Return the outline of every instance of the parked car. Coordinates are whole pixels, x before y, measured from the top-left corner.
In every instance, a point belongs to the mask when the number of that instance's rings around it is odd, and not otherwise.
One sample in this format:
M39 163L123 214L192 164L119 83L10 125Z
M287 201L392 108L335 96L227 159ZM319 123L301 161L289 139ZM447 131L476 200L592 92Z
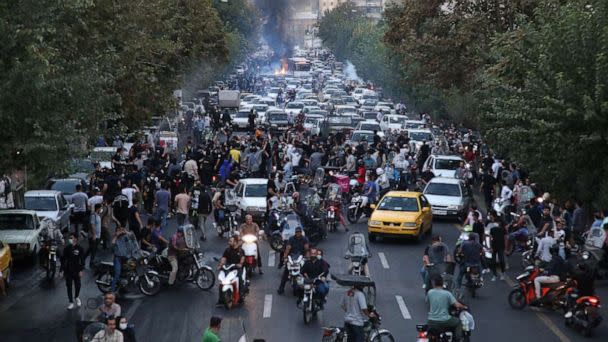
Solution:
M51 224L48 219L41 220L38 216L35 211L31 210L18 209L0 210L0 240L9 245L11 250L11 254L15 259L22 258L30 258L34 262L36 261L38 252L40 249L39 236L45 225L47 229Z
M432 211L434 217L443 217L461 219L467 214L471 200L471 195L468 189L465 185L463 181L455 178L435 177L430 180L423 192L431 205Z
M69 229L70 225L70 212L72 205L68 203L61 191L53 190L33 190L31 191L27 191L24 195L25 209L35 211L39 218L49 218L55 225L55 226L63 231Z
M75 178L70 178L50 179L47 183L45 187L48 190L54 190L62 193L66 201L70 203L72 195L76 192L76 185L80 184L82 188L82 191L86 193L88 189L87 183L85 179L79 178L73 177Z

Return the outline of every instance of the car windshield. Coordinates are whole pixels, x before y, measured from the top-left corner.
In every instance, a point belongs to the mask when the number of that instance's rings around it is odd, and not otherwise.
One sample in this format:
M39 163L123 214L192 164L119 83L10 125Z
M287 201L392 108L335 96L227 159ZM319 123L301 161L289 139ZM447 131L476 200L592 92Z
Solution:
M278 121L286 121L288 120L288 116L285 114L272 114L270 117L271 120Z
M409 138L414 141L430 141L432 140L432 136L431 133L425 132L410 132L409 134Z
M401 124L408 119L406 118L408 117L404 117L392 116L387 119L389 119L389 123L394 124Z
M343 108L339 108L335 111L339 114L354 113L356 113L356 109L354 108L349 107L345 107Z
M247 184L245 188L245 197L266 197L267 193L267 185L263 184Z
M31 197L27 196L25 199L25 209L37 211L53 211L57 210L57 203L54 197Z
M443 159L436 159L434 168L436 169L445 170L455 170L459 167L460 161L461 160Z
M92 151L91 154L91 160L96 161L110 161L116 152L116 150L112 150L114 151Z
M249 114L249 112L238 112L235 117L238 118L248 118Z
M300 109L304 107L304 104L302 103L290 103L285 107L293 109Z
M361 125L361 129L364 130L375 131L373 130L379 131L381 130L379 124L371 123L362 123Z
M460 189L457 184L437 183L430 183L426 188L424 192L427 195L436 195L445 196L460 197L461 195Z
M416 198L402 197L385 197L378 206L378 209L383 210L397 211L412 212L419 212L418 202Z
M70 195L76 192L75 186L80 183L79 182L78 180L57 180L55 181L51 181L51 186L50 184L49 190L55 190L63 192L63 194L68 195Z
M328 118L328 123L332 124L341 125L351 125L352 121L351 118L346 116L347 117L332 117Z
M318 122L319 118L306 118L305 121L306 124L316 124Z
M0 230L29 230L34 229L34 225L33 220L31 215L17 214L2 214L0 217Z
M374 134L372 133L366 133L356 132L352 134L351 141L353 141L357 142L365 140L368 141L373 141Z

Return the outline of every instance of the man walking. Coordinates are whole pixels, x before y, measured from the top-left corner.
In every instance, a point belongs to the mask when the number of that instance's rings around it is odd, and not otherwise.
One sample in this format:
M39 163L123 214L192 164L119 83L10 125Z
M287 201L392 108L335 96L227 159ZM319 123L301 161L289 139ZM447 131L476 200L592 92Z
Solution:
M169 204L171 196L170 192L167 190L169 185L165 182L163 182L160 189L155 194L154 201L154 205L156 209L156 218L161 224L162 229L166 228L167 222L167 217L169 210Z
M92 268L101 236L102 218L101 220L102 207L101 203L94 204L94 209L90 216L90 226L89 245L89 249L87 253L90 258L89 261L89 267Z
M346 331L348 336L347 342L364 342L364 325L368 318L372 316L368 310L365 296L360 285L356 285L346 292L341 301L341 307L345 313L344 319Z
M174 204L176 211L177 222L179 226L184 225L188 214L191 198L188 194L186 187L182 187L181 192L175 197Z
M79 297L81 286L81 279L83 272L85 261L85 254L83 248L78 245L78 235L75 233L70 233L70 244L67 245L64 250L61 262L61 271L64 275L69 301L68 310L74 309L74 299L75 297L76 306L80 307L82 303Z
M208 328L204 331L202 342L219 342L221 341L219 337L219 331L221 327L222 318L217 316L212 316L210 320L210 323Z
M86 229L87 220L86 216L88 201L88 197L82 190L82 185L77 183L76 188L76 192L72 195L71 202L74 206L73 210L72 208L73 217L72 221L74 226L74 231L78 236L79 228L81 224L84 232Z

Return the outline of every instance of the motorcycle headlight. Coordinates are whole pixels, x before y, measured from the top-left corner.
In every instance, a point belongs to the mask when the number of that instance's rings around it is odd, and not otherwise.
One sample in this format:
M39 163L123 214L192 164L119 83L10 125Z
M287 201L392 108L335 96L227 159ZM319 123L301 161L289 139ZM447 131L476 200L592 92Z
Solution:
M361 265L360 264L359 262L354 262L352 263L353 267L357 267Z
M369 221L369 225L372 226L380 226L382 224L381 221Z
M313 287L309 284L305 284L304 287L305 290L309 290Z
M296 282L297 282L298 285L303 285L304 281L305 280L301 277L298 277Z
M249 234L247 235L246 235L241 238L243 242L248 243L253 243L258 240L257 239L254 235Z
M582 254L582 258L585 260L589 259L590 256L588 251L583 251Z

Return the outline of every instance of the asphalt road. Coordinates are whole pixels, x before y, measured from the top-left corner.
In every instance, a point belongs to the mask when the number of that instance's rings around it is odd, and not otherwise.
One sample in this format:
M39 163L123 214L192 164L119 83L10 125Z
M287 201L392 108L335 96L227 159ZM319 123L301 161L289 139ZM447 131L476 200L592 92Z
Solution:
M342 325L342 313L338 304L345 289L332 282L326 308L309 326L303 325L302 314L288 288L284 296L276 293L281 271L275 267L278 260L269 251L268 246L264 241L261 245L265 275L254 275L250 293L244 305L228 311L214 306L217 299L217 287L207 293L190 284L165 289L155 297L132 295L118 300L136 327L137 336L139 341L198 341L212 314L225 317L221 333L224 341L236 341L243 333L243 324L250 338L263 338L267 341L321 341L322 326ZM89 271L86 272L81 297L85 303L81 309L68 311L64 280L57 278L52 282L47 282L38 268L18 264L9 297L0 300L0 341L75 341L75 321L89 318L94 310L86 308L86 300L100 296ZM382 326L390 330L398 341L415 341L415 325L425 321L427 312L419 272L422 253L429 240L420 243L405 241L381 241L371 245L373 256L370 260L371 275L377 284L377 307L383 319ZM476 329L472 337L473 341L561 341L604 340L608 334L608 325L603 323L592 338L586 339L565 327L560 313L527 309L517 312L508 306L507 295L510 290L510 280L491 282L487 274L485 285L478 293L478 298L465 300L470 306L476 321ZM347 234L341 231L332 234L318 246L325 251L325 259L329 261L333 273L345 273L348 261L343 258ZM210 263L214 266L213 256L219 256L227 245L226 240L217 237L208 225L209 240L202 244ZM434 234L441 234L451 247L459 234L458 225L452 222L438 221L434 223ZM513 280L520 269L517 255L510 260L509 278ZM600 298L607 298L608 292L606 283L598 283ZM350 226L351 231L366 231L365 221ZM172 220L165 235L170 236L176 227ZM608 318L608 311L603 307L602 315Z

